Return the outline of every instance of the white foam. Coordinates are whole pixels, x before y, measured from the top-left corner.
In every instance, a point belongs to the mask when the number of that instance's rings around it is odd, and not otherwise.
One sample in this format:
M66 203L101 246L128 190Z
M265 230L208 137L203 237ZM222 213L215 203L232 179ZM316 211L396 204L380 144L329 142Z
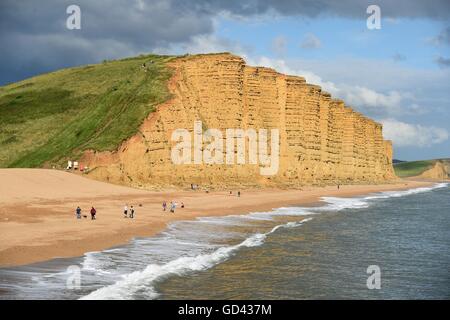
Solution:
M301 207L283 207L276 209L271 210L273 211L261 212L254 212L240 216L243 219L257 220L268 221L273 220L274 217L279 216L307 216L311 215L318 214L318 212L312 212L309 208Z
M148 265L144 270L134 272L124 276L123 279L111 285L100 288L81 298L82 299L127 299L132 298L135 293L139 292L145 294L146 298L155 299L158 295L153 286L155 283L173 275L184 275L189 273L208 269L230 258L235 252L244 247L255 247L263 244L268 235L273 233L280 228L290 228L297 227L312 219L310 218L297 222L291 222L281 225L276 226L266 233L260 233L254 234L235 246L222 247L209 254L202 254L192 257L181 257L162 265L154 264Z
M242 220L240 216L225 216L223 217L200 217L195 220L197 222L201 223L205 223L213 225L226 226L235 226L237 225L242 226Z
M349 198L329 197L322 197L321 200L329 204L327 206L314 208L313 210L318 211L339 211L344 209L355 208L365 208L369 207L369 203L362 198Z
M272 211L272 214L277 216L281 215L290 216L303 216L316 214L318 214L310 209L312 208L300 207L281 207Z
M400 197L420 193L428 192L435 189L448 187L447 186L450 184L446 183L438 183L434 185L429 187L423 187L405 190L395 191L390 191L382 192L378 195L366 197L367 198L375 199L378 198Z
M376 193L368 196L362 197L350 198L328 197L323 197L320 199L328 204L325 206L312 208L309 210L316 211L339 211L345 209L351 209L366 208L370 206L370 200L393 198L406 196L419 193L428 192L438 188L443 188L448 186L448 183L438 183L434 185L429 187L423 187L404 190L396 191L388 191Z
M82 268L85 270L91 270L96 271L103 268L105 265L105 260L100 258L105 256L104 253L100 252L88 252L84 254L84 259L82 263Z

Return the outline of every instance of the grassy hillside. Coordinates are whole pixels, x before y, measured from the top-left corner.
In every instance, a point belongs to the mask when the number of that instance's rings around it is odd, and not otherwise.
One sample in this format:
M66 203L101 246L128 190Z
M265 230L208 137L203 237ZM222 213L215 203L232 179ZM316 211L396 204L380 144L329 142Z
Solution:
M419 175L425 171L433 167L436 161L440 161L444 163L447 167L450 166L450 159L438 159L434 160L427 160L417 161L403 162L394 164L394 169L397 176L402 177L410 177Z
M20 82L0 87L0 167L35 167L47 164L61 163L71 157L76 157L84 150L92 148L99 151L115 149L124 140L136 133L144 118L151 112L155 110L155 106L167 100L169 96L167 81L170 76L170 70L165 64L174 57L166 56L147 55L134 58L112 61L106 61L100 64L65 69L31 78Z
M394 169L397 176L401 177L405 177L416 176L420 174L426 170L431 168L433 166L434 162L431 160L423 160L425 161L420 161L402 162L394 165Z

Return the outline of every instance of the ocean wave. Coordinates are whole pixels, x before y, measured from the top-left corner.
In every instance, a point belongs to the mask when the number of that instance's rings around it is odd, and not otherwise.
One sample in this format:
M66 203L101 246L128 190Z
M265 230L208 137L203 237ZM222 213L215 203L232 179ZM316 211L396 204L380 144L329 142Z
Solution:
M100 288L79 299L97 299L101 300L108 299L128 299L132 298L134 294L138 292L144 295L149 299L157 298L158 294L154 287L155 283L174 275L185 275L194 272L206 270L228 259L241 248L248 247L256 247L262 245L268 236L281 228L291 228L300 226L304 223L311 220L313 218L307 218L297 222L291 222L273 227L268 233L257 233L252 235L237 245L222 247L209 254L202 254L192 257L181 257L162 265L154 264L148 265L144 270L134 272L124 276L122 279L111 285Z
M394 191L389 191L381 192L377 194L370 196L365 197L365 199L380 199L384 198L401 197L419 193L422 193L431 191L435 189L443 188L447 187L450 183L437 183L432 186L428 187L422 187L404 190Z
M329 197L323 197L320 199L328 204L326 206L314 208L315 211L339 211L345 209L354 209L365 208L369 207L369 203L363 198L349 198Z
M437 183L432 186L428 187L422 187L404 190L392 191L387 191L375 193L367 196L361 197L346 198L336 197L321 197L321 200L328 204L321 207L316 207L309 210L316 211L339 211L345 209L353 209L366 208L370 206L370 200L393 198L407 196L420 193L428 192L439 188L443 188L447 187L450 183Z
M320 197L321 201L326 203L326 205L315 207L308 207L294 206L277 208L270 211L262 212L253 212L237 216L217 217L214 219L224 219L228 217L240 217L241 219L256 220L273 220L273 217L278 216L306 216L320 214L327 211L340 211L346 209L361 209L370 207L370 200L383 199L406 196L419 193L428 192L435 189L447 187L450 183L438 183L429 187L422 187L404 190L394 191L389 191L374 193L370 195L361 197ZM231 223L229 222L224 222L223 224Z

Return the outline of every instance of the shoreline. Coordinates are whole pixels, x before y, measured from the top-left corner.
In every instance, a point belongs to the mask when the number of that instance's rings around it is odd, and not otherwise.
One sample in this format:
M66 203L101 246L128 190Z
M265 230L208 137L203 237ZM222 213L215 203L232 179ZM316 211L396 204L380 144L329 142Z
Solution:
M384 191L412 189L431 185L438 182L404 180L378 185L341 185L338 191L336 186L320 187L305 187L299 190L262 189L254 190L241 190L241 197L236 196L236 189L231 196L228 191L212 191L208 193L201 191L147 191L118 186L92 180L68 173L52 170L20 169L0 170L0 215L0 267L11 267L46 261L56 258L65 258L81 256L87 252L98 251L125 244L136 237L149 237L163 231L171 222L209 216L221 216L271 210L278 207L298 205L312 205L320 203L320 198L326 196L349 197ZM91 221L89 217L78 221L75 217L75 209L77 205L81 206L84 215L88 215L91 204L97 208L97 220ZM178 205L175 213L163 212L160 203L173 201L186 204L184 209ZM124 218L122 211L125 202L136 207L135 219Z

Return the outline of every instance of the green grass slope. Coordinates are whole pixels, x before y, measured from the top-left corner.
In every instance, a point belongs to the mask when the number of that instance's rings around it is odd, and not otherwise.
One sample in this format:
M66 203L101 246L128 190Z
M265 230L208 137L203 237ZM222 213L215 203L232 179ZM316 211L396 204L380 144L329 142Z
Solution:
M100 151L116 149L122 142L137 132L140 125L150 112L155 111L155 106L171 98L166 85L172 71L166 65L174 57L166 56L147 55L122 60L106 61L100 64L65 69L31 78L20 82L0 87L0 167L37 167L47 164L62 164L67 158L75 158L88 148Z
M397 176L402 178L415 176L419 175L425 171L432 168L436 162L436 161L440 161L444 163L448 168L450 165L450 159L436 159L434 160L425 160L417 161L403 162L394 164L394 169Z
M405 162L399 163L394 165L394 169L397 176L402 177L407 177L420 175L423 172L433 167L434 161L430 160L424 160L422 161L417 161Z

